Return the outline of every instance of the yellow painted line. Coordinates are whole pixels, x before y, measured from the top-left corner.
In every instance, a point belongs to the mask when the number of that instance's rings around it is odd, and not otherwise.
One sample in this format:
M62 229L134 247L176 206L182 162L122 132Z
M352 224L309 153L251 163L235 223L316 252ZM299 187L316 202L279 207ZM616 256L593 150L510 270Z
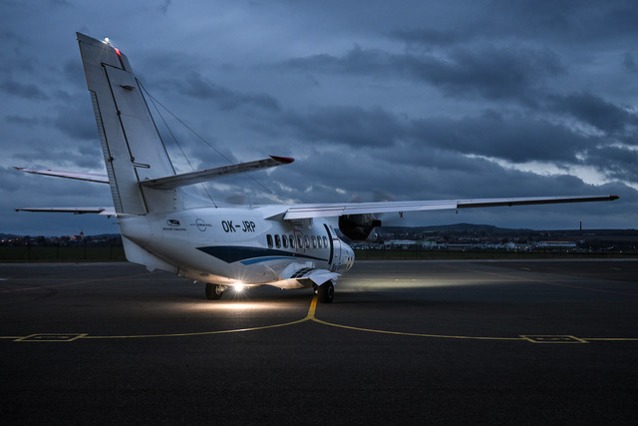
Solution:
M315 314L318 300L318 296L316 295L315 295L312 300L306 317L305 320L312 320L315 318Z
M26 336L0 336L0 339L8 339L23 342L68 342L83 339L103 340L114 339L135 339L169 337L181 337L215 335L264 330L290 326L310 321L321 325L362 332L401 336L431 338L465 340L496 341L518 341L536 343L586 343L592 341L612 341L635 342L638 338L617 338L613 337L601 338L590 338L562 335L553 337L569 337L570 341L549 340L552 336L544 335L547 341L536 340L533 338L542 336L524 335L517 337L479 336L453 335L407 332L366 328L328 322L317 318L316 315L318 296L313 296L306 316L300 319L284 323L263 326L224 330L182 333L149 334L129 335L90 335L86 333L70 333L68 339L46 339L46 336L61 336L65 333L37 333Z
M87 335L82 338L89 339L125 339L142 338L165 337L179 337L198 336L235 333L261 330L284 327L302 323L314 319L318 299L315 295L312 300L306 317L301 319L285 323L264 326L225 330L197 332L183 333L157 334L135 335L124 335L96 336Z
M599 341L603 342L606 341L619 341L634 342L638 342L638 338L634 338L630 337L626 338L615 337L612 337L608 338L582 338L583 340L590 341L598 342Z
M46 336L59 336L64 333L37 333L26 336L0 336L0 339L10 339L14 341L27 342L56 342L63 341L67 342L79 339L107 340L110 339L135 339L148 338L171 337L180 337L199 336L223 334L236 333L263 330L290 326L298 324L314 319L318 299L316 295L312 300L306 317L294 321L278 324L237 329L210 331L182 333L149 334L129 335L90 335L86 333L77 334L73 334L74 337L66 340L56 339L47 339Z
M509 341L525 341L526 339L519 337L500 337L478 336L447 335L419 333L394 331L386 330L372 329L345 325L327 322L316 318L312 318L312 321L323 325L340 328L358 331L373 333L394 335L405 336L435 338L452 339L475 340L486 340Z
M222 334L236 333L261 330L277 328L289 326L301 323L308 321L309 317L306 317L301 319L285 323L262 326L237 329L223 330L198 332L180 333L154 334L128 335L113 335L97 336L88 335L83 338L85 339L129 339L144 338L167 337L179 337L200 336Z
M606 342L604 341L615 342L638 342L638 338L597 338L577 337L569 334L569 340L535 340L529 335L522 335L518 337L477 336L433 334L395 331L374 329L337 324L322 320L312 317L312 321L323 325L363 332L403 336L447 339L466 340L497 341L519 341L539 344L546 343L559 343L564 344L573 343Z
M316 323L327 326L363 332L404 336L448 339L467 340L498 341L518 341L536 343L541 343L538 341L534 341L530 335L522 335L518 337L475 336L455 335L447 335L423 333L405 332L365 328L333 323L316 318L315 314L317 303L317 295L312 300L306 319L310 320ZM580 338L575 336L569 335L570 341L565 341L560 343L587 343L590 341L638 341L638 338Z

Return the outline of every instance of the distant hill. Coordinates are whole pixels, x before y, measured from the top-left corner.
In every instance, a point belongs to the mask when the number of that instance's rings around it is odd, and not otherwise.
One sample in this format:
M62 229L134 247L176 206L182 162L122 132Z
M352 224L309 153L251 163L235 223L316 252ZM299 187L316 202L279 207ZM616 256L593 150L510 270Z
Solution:
M377 228L377 232L384 233L421 233L444 232L469 232L473 233L478 232L495 233L502 233L535 232L530 229L520 229L500 228L492 225L460 223L459 224L428 226L418 226L414 227L402 226L384 226Z

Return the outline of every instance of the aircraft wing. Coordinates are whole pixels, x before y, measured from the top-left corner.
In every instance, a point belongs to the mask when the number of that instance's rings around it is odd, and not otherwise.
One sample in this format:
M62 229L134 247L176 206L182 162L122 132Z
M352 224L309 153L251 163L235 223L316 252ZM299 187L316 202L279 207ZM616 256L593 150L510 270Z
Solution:
M49 170L30 169L19 167L14 167L16 170L27 173L41 175L60 177L65 178L85 181L101 183L109 183L108 176L99 174L72 172Z
M288 207L283 219L289 220L323 217L335 217L345 215L372 214L415 211L453 210L457 209L489 207L545 204L591 202L598 201L612 201L618 199L618 195L608 195L606 196L565 196L543 197L497 198L455 200L401 201L350 203L308 204L295 205Z
M107 207L35 207L33 208L29 207L27 208L16 208L15 211L41 212L48 213L61 213L84 214L96 214L106 216L112 216L116 215L115 209L111 207L105 208Z
M293 162L294 158L275 156L270 156L269 158L250 162L242 163L205 170L161 178L143 181L139 184L152 188L165 190L198 183L210 180L217 177L240 173L243 173L288 164Z

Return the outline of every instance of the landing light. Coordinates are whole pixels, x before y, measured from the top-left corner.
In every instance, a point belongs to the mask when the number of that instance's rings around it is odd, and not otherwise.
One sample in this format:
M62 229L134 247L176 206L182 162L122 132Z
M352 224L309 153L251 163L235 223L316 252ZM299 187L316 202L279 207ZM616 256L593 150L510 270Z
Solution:
M235 293L241 293L245 290L246 286L246 285L242 283L238 283L233 285L233 290L234 288Z

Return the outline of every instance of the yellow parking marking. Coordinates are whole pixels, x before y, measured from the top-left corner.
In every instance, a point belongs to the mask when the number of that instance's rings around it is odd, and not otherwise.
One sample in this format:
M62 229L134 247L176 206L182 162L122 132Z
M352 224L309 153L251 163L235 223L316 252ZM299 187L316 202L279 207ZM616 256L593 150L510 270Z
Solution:
M76 340L87 336L87 333L36 333L38 334L33 334L16 339L13 341L20 342L71 342Z
M312 301L306 320L310 320L316 323L323 325L340 328L358 331L374 333L406 336L454 339L492 340L518 341L525 340L521 337L495 337L473 336L445 335L418 333L383 330L351 326L333 323L318 319L315 315L317 302L317 296L315 296Z
M449 335L430 334L422 333L405 332L386 330L372 329L345 325L327 322L316 318L312 318L312 321L323 325L340 328L364 332L384 334L404 336L434 338L453 339L476 340L518 341L522 341L526 339L519 337L499 337L477 336Z
M153 334L123 335L90 335L86 333L37 333L26 336L0 336L0 339L10 339L16 342L70 342L82 339L106 340L111 339L135 339L169 337L183 337L212 335L236 333L264 330L285 327L308 322L313 322L320 325L362 332L400 336L446 339L489 341L515 341L539 344L561 343L572 344L576 343L603 342L607 341L636 342L638 338L626 337L584 338L571 335L521 335L517 337L479 336L456 335L409 332L368 328L334 323L322 320L316 317L318 297L314 296L311 302L306 316L300 319L284 323L235 329L197 332Z
M521 335L521 337L533 343L546 344L581 344L588 343L588 341L571 335Z

